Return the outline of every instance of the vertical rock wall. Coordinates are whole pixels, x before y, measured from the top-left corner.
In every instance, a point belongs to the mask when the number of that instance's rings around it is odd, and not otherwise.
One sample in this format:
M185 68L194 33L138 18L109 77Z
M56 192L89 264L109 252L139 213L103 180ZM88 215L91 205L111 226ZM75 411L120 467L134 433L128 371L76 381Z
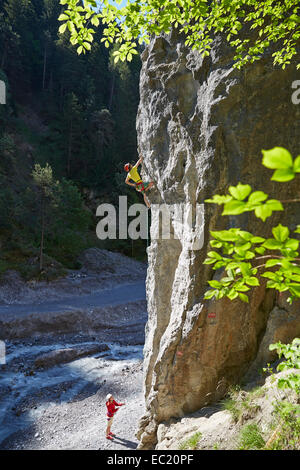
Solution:
M233 69L232 53L220 38L216 39L210 56L204 59L196 52L186 48L183 41L174 35L166 38L155 38L144 52L140 86L141 95L137 121L138 141L143 155L147 176L156 182L156 190L149 193L152 203L165 203L169 208L176 204L188 204L194 208L215 193L224 193L230 184L249 183L254 189L263 190L283 200L299 191L296 182L280 186L269 181L272 173L261 165L261 150L283 145L295 156L300 153L299 130L300 105L291 104L292 82L297 79L296 66L291 66L286 70L274 69L270 56L240 71ZM149 263L147 285L149 319L146 330L145 359L145 393L147 413L141 421L139 430L140 448L149 449L155 447L157 424L193 411L223 396L229 384L236 382L245 374L259 353L261 361L265 352L260 348L266 331L273 331L267 322L277 303L275 293L261 286L253 291L248 305L238 300L204 301L202 296L207 289L207 282L214 274L210 267L202 264L209 247L209 230L240 226L253 232L271 235L270 228L280 220L294 227L300 218L300 205L293 205L284 215L276 213L264 223L251 215L235 217L220 217L221 211L216 205L204 204L204 216L199 224L193 224L205 241L202 248L191 249L191 244L181 239L153 239L148 250ZM299 308L292 307L292 331L284 327L282 341L300 333ZM286 302L282 301L284 312L289 312ZM171 230L176 231L176 223L173 219ZM207 317L210 312L216 313L214 319ZM287 322L283 314L281 323Z

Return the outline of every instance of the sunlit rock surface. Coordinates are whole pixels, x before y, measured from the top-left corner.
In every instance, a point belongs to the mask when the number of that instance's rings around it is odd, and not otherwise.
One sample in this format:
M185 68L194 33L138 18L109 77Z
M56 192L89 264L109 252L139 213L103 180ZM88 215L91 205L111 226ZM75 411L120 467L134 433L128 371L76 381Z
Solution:
M170 37L153 39L144 52L140 86L140 103L137 121L138 141L144 158L145 178L155 182L157 188L148 195L152 203L165 203L170 210L176 204L194 208L216 193L225 193L230 184L249 183L255 190L263 190L283 201L296 196L300 183L275 184L269 180L272 173L261 165L261 150L279 146L287 147L295 157L299 152L299 127L300 107L292 103L292 82L297 79L296 66L290 66L284 71L273 68L271 54L260 61L240 71L233 68L232 51L225 46L221 39L216 39L210 56L204 59L195 51L188 50L182 41L174 35ZM153 239L148 252L149 263L147 282L148 310L149 318L146 330L144 385L147 412L141 421L138 434L141 449L149 449L156 445L158 424L173 417L181 417L221 398L231 383L235 383L247 372L259 353L259 363L268 357L266 346L260 348L266 331L270 333L273 327L268 326L268 320L279 300L274 292L265 290L265 284L253 290L248 305L238 300L204 301L203 296L207 288L207 281L215 276L210 266L202 265L209 247L209 230L239 226L254 233L271 236L271 227L280 221L294 227L299 219L300 206L288 204L287 214L276 213L264 223L250 214L237 217L221 217L221 209L214 205L204 204L204 213L197 224L193 219L190 239ZM293 322L281 329L277 339L288 340L300 333L299 309L293 308ZM203 247L191 246L196 237L204 239ZM171 232L176 232L179 223L173 214ZM153 216L152 232L156 230L157 219ZM284 311L288 312L289 308L285 301Z

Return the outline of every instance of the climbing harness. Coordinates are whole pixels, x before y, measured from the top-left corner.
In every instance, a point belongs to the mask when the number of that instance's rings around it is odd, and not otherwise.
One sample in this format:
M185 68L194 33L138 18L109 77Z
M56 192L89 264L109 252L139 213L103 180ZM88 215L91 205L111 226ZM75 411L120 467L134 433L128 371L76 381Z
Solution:
M140 181L136 182L136 186L141 185L142 185L141 189L138 190L141 192L145 191L144 184L142 180L138 180Z

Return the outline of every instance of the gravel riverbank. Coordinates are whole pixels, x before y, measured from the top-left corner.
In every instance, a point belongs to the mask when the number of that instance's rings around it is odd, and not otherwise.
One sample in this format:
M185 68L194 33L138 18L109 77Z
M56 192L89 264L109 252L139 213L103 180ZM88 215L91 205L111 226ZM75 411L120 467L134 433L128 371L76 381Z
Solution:
M1 366L0 379L0 449L129 449L134 449L137 445L135 434L138 420L144 411L142 388L142 345L122 345L118 343L107 343L108 350L62 364L58 364L48 368L38 368L34 366L40 356L44 357L47 351L59 348L63 345L69 347L78 345L82 348L100 343L96 339L85 336L56 338L58 342L54 344L48 339L39 340L34 343L9 343L8 348L8 365ZM111 392L116 399L126 403L117 413L112 427L117 436L112 442L105 439L106 417L105 396Z
M70 272L67 277L50 283L42 282L25 282L13 271L2 278L0 285L0 339L5 343L6 355L6 364L0 366L0 449L135 449L138 443L135 434L139 418L144 412L144 403L142 391L142 367L146 317L145 285L146 265L115 253L97 249L90 249L81 256L82 269L76 272ZM116 399L127 404L117 412L112 429L116 436L113 442L105 439L106 417L105 396L111 392Z

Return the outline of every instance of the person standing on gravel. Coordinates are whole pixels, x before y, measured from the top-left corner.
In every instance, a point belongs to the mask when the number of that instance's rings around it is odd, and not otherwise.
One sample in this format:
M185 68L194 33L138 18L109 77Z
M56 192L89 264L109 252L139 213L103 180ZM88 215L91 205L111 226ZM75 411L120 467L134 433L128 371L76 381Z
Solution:
M113 420L115 412L116 413L119 408L115 408L125 405L125 403L118 403L116 402L111 394L108 394L106 397L107 417L106 439L112 440L114 435L111 431L111 427Z

